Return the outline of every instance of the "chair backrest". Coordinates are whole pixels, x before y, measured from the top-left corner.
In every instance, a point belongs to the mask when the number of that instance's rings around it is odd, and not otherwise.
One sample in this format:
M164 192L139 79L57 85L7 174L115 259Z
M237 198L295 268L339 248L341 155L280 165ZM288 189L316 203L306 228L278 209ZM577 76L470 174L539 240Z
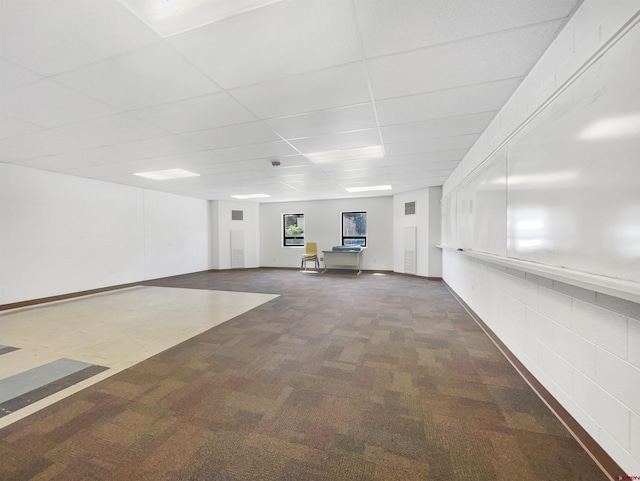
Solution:
M307 242L305 246L305 249L306 255L316 255L317 253L317 243L315 242Z

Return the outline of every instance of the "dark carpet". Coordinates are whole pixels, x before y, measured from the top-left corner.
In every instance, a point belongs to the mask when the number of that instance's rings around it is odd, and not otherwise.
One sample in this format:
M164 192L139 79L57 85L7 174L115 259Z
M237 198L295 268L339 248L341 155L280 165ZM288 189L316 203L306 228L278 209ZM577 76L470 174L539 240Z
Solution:
M281 294L278 298L191 339L18 422L0 430L0 480L76 481L189 480L223 481L554 480L604 480L605 476L439 281L394 274L355 276L351 273L303 274L294 270L254 269L192 274L145 284L150 285Z

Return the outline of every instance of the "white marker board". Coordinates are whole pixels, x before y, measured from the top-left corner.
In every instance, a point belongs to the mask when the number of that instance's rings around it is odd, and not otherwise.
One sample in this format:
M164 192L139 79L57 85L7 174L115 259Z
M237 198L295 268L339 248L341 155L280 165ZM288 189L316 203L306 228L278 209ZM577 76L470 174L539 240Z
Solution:
M510 142L508 148L508 257L522 259L627 280L640 281L640 64L638 60L640 41L640 27L636 26L589 68L567 89L563 92Z
M637 60L640 41L640 26L636 25L585 70L497 152L443 200L443 245L480 252L634 282L640 282L640 66Z

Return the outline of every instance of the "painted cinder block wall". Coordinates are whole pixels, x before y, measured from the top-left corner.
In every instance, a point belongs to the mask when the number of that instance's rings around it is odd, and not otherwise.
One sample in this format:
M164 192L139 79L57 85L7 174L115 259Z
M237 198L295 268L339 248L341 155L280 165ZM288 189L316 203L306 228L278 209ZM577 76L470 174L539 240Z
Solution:
M630 475L638 475L640 469L640 304L620 296L611 295L497 263L471 256L453 249L443 251L443 278L501 339L526 367L619 465ZM638 22L640 5L633 1L604 2L597 0L585 0L549 49L444 185L443 191L444 201L461 192L470 175L501 146L508 148L512 134L589 61L592 56L618 34L623 35ZM450 205L443 210L443 234L455 237L457 229L464 229L458 216L457 225L447 225L446 218L455 218Z

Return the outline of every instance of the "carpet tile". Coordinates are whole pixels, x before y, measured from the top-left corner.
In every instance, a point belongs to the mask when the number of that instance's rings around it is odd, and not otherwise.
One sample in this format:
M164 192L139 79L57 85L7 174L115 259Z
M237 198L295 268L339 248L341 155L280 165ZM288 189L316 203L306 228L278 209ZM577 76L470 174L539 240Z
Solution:
M334 272L314 276L290 270L256 269L197 273L147 283L158 286L279 294L274 299L128 368L0 430L0 479L4 481L32 480L45 481L315 481L564 480L605 480L602 472L505 359L440 282L396 274L355 276Z

